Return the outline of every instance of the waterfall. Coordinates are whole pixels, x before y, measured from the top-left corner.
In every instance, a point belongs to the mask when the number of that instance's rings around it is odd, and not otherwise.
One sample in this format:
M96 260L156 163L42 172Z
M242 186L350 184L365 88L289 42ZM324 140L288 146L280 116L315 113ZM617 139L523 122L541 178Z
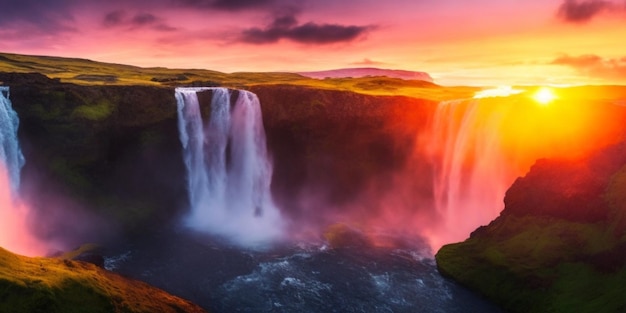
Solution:
M466 100L444 101L439 104L434 117L430 146L432 150L434 173L433 189L436 209L442 223L437 239L440 243L462 241L478 226L487 224L496 217L504 207L503 199L506 191L516 177L524 173L524 168L530 165L530 160L523 162L518 157L518 151L505 141L512 138L505 135L510 132L507 124L518 112L516 103L507 103L478 99Z
M255 94L241 90L237 91L237 100L231 104L232 91L226 88L199 87L201 88L176 88L179 134L183 149L183 156L187 171L187 185L190 204L190 212L186 219L187 225L194 229L222 236L236 243L247 246L253 246L270 242L279 238L282 233L283 225L279 211L274 204L270 192L272 165L268 156L259 100ZM202 92L213 92L209 116L207 121L203 121L198 96Z
M0 247L7 249L15 253L32 256L41 256L47 249L46 245L30 232L30 210L21 200L18 194L18 190L20 183L20 172L24 162L24 157L21 152L17 136L19 121L17 114L12 108L12 104L9 98L9 87L0 86Z
M10 92L9 87L0 86L0 160L6 169L10 185L11 191L16 194L20 184L20 172L25 161L19 146L17 135L17 131L19 124L17 113L13 110L11 101L9 99Z

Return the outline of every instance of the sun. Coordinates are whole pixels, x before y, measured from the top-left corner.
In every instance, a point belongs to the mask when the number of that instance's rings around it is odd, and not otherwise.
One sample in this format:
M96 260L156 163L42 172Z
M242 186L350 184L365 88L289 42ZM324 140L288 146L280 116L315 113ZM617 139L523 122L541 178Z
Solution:
M544 87L542 87L539 89L533 94L532 98L541 105L545 106L554 101L557 97L552 88Z

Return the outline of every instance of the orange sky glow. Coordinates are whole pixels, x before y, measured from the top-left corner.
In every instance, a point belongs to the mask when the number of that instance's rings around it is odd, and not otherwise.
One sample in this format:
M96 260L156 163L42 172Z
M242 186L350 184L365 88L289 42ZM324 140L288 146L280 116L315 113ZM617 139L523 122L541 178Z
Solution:
M455 85L626 84L626 52L623 48L623 39L626 32L626 2L619 0L530 0L526 1L500 0L463 1L459 0L392 0L384 2L369 0L338 1L322 0L140 0L136 1L54 0L45 2L0 0L4 15L0 23L0 52L75 57L149 67L156 66L175 68L203 68L226 72L247 71L309 71L351 67L372 67L426 71L441 85Z

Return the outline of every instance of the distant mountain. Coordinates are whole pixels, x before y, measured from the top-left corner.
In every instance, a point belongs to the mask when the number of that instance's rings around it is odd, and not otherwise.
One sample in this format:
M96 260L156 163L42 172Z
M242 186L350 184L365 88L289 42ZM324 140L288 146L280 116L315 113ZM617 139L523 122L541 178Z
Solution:
M373 68L345 68L343 69L339 69L323 71L301 72L296 73L304 76L317 79L332 78L345 78L350 77L354 78L372 76L384 76L392 78L397 78L407 80L418 80L430 82L434 82L432 78L427 72L421 72L402 70L396 70Z

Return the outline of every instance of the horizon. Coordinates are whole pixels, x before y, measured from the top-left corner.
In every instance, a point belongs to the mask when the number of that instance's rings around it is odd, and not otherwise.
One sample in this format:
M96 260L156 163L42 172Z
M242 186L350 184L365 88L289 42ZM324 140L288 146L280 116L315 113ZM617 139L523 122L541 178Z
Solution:
M2 40L0 50L8 53L76 58L143 67L189 68L213 70L226 73L241 72L306 72L348 68L374 67L383 69L428 72L436 83L447 86L552 85L626 85L626 55L621 50L620 41L626 30L626 4L619 1L583 0L527 1L520 5L511 1L482 0L470 3L452 0L438 1L419 1L395 0L383 5L367 0L355 0L348 3L335 3L331 1L284 0L205 0L111 1L103 3L97 1L59 0L37 3L0 0L7 17L0 21Z
M600 86L626 86L626 82L614 83L605 83L599 82L585 83L581 82L577 83L565 84L554 83L542 84L522 83L510 85L500 83L494 84L481 84L475 81L462 84L442 84L432 76L429 72L409 70L401 68L385 68L373 66L350 67L338 68L329 68L310 71L260 71L256 72L252 71L239 71L225 72L219 71L209 68L194 67L182 68L159 66L142 66L117 62L108 62L80 57L70 57L59 55L20 54L9 52L0 51L1 54L41 58L56 58L72 60L73 59L112 65L136 67L142 69L188 70L212 71L225 74L266 73L275 73L296 74L316 80L324 80L319 78L310 77L304 74L309 74L340 71L347 70L368 69L384 71L402 71L412 73L423 73L429 75L432 79L432 83L444 87L464 87L479 88L484 91L517 88L534 88L543 86L557 88L583 87ZM342 76L338 76L334 78L349 78ZM381 75L383 77L389 77L391 76ZM522 90L519 92L525 92L528 90ZM404 77L399 79L407 80ZM371 75L366 75L365 78Z

